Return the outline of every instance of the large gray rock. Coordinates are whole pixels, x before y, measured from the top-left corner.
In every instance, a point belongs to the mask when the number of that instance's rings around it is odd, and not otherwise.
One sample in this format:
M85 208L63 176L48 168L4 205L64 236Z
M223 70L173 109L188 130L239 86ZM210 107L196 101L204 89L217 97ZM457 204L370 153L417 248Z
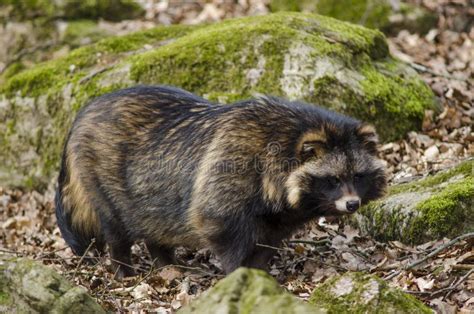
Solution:
M426 33L431 29L436 27L438 17L435 13L427 10L420 6L415 5L396 0L291 0L271 0L270 5L271 11L297 11L310 12L330 16L345 21L362 25L366 27L379 29L387 33L396 33L403 29L407 30L411 32Z
M0 252L0 312L5 313L87 313L105 313L101 307L87 293L84 287L74 287L57 273L53 270L41 264L30 260L3 255Z
M313 293L308 304L289 294L270 276L265 272L259 270L240 268L220 281L216 285L178 313L238 313L242 314L253 313L332 313L336 314L343 313L431 313L430 309L413 297L397 289L389 287L387 283L375 276L361 273L348 273L330 279L316 289Z
M327 308L327 314L364 313L409 313L413 314L424 313L428 314L434 312L421 302L412 296L405 293L398 289L390 287L381 279L373 275L354 272L347 272L349 273L329 279L323 284L315 289L309 301L312 304L317 307Z
M408 130L419 129L426 109L434 106L432 92L411 68L390 56L384 36L379 32L318 15L293 13L281 13L271 15L229 20L211 25L162 27L121 37L104 39L96 44L75 50L63 58L40 64L29 70L21 72L7 79L0 89L0 180L3 184L37 186L47 182L56 173L65 136L78 109L91 98L107 92L139 83L175 85L213 100L229 102L249 97L256 92L304 100L334 109L374 123L383 139L401 138Z
M22 21L43 18L44 20L65 19L97 19L101 18L115 21L119 20L136 18L144 14L143 8L133 0L89 0L85 1L75 0L38 0L32 1L20 0L0 0L0 23L6 20L11 21Z
M236 313L242 314L259 313L279 313L283 314L310 313L324 313L324 311L313 307L299 300L295 297L284 291L275 280L264 271L244 268L239 268L231 274L217 283L216 285L186 307L178 312L182 314L189 313L227 313L231 314Z
M114 29L115 24L101 20L103 19L117 21L138 17L143 13L143 9L135 2L131 0L90 0L86 1L68 0L46 0L32 1L0 0L0 85L9 77L25 68L29 68L35 63L51 59L58 55L65 55L70 49L79 47L118 33L119 29ZM100 18L100 23L96 20Z
M363 233L369 234L382 241L393 240L398 240L406 243L417 244L436 239L447 237L451 238L461 234L474 231L474 159L463 162L450 170L409 183L396 185L390 188L386 197L371 203L359 210L352 221Z

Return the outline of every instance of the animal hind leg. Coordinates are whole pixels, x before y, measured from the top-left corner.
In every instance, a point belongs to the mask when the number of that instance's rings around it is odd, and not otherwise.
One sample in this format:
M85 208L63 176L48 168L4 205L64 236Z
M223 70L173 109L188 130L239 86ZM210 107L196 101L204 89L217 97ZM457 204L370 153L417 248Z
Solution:
M112 214L113 212L110 208L107 203L101 203L102 209L104 210L98 211L101 214L99 215L103 240L108 246L113 269L116 275L114 276L118 279L135 275L135 272L132 266L131 255L131 247L133 244L133 239L130 238L120 220L117 216Z
M274 249L269 248L256 246L253 252L243 261L242 266L259 269L264 270L268 270L268 263L275 253Z
M174 255L174 249L171 248L166 246L163 246L155 242L150 241L146 241L145 243L148 250L153 260L154 266L158 268L168 265L176 263Z
M131 247L133 244L133 242L121 240L117 240L116 237L112 242L108 242L110 253L110 255L116 278L120 278L134 276L136 271L132 268L131 253Z
M212 242L212 249L219 259L222 265L222 267L225 273L228 274L232 272L239 267L244 266L244 262L249 256L254 249L255 245L248 234L245 236L243 234L239 237L226 238L225 236L217 237Z

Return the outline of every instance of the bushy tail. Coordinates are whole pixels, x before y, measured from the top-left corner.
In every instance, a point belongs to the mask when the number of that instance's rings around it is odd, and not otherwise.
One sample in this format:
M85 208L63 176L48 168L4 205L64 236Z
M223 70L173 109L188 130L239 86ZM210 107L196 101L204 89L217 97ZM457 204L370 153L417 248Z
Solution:
M55 199L56 213L57 222L61 233L65 241L71 248L73 252L77 255L82 256L85 252L93 239L86 237L75 230L72 226L71 219L71 215L67 212L71 212L69 210L65 211L62 200L62 193L60 187L56 191Z
M65 167L69 166L63 161L62 168L60 172L55 198L56 215L58 226L65 241L76 255L83 256L94 238L96 239L96 248L102 251L103 247L101 239L99 239L99 228L97 216L89 203L84 201L86 198L84 189L80 188L82 186L75 171L67 170Z
M66 242L71 248L73 252L77 255L83 255L89 244L85 241L84 241L83 237L73 231L71 224L71 219L70 215L65 212L62 201L62 197L60 187L56 191L55 199L56 215L58 225L63 238Z

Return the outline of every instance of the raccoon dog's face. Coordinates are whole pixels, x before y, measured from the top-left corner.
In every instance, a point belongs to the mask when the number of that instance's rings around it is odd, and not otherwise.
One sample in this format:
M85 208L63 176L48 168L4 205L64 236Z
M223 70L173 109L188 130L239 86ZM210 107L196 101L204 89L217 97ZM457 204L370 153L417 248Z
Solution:
M373 127L368 125L360 125L356 127L343 129L335 127L325 127L321 129L304 132L300 139L296 150L299 154L300 166L291 172L286 182L287 200L291 207L304 212L304 215L309 217L337 215L354 213L360 206L383 195L386 185L385 171L382 163L376 157L377 136Z

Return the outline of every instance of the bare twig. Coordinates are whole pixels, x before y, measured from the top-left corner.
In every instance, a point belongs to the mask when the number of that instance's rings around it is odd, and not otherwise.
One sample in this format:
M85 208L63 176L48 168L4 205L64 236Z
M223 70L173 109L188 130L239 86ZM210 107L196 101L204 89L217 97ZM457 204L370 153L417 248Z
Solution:
M277 247L264 244L257 243L256 245L260 247L268 248L279 251L293 252L293 250L286 248L281 248Z
M89 251L95 243L95 239L93 238L91 241L91 242L81 257L77 265L76 266L75 271L73 275L73 278L75 278L78 270L83 261L85 257L88 253Z
M116 63L113 63L106 66L105 66L93 71L89 74L85 76L79 80L79 85L84 83L90 80L99 74L100 74L112 68L115 64Z
M454 285L453 285L446 295L445 294L444 299L448 298L451 293L459 286L465 281L469 278L470 275L474 273L474 269L472 269L465 274L467 275L465 275L459 279L459 281Z
M155 270L152 266L146 275L141 277L135 284L132 288L131 291L133 291L138 285L149 277L153 272Z
M404 268L404 270L408 270L412 269L420 264L421 264L431 258L434 257L447 248L453 245L462 240L468 239L470 238L474 238L474 232L470 233L468 233L457 237L433 251L429 254L423 258L416 261L408 265ZM395 277L400 274L403 270L399 270L395 272L384 278L385 280L389 280Z
M110 260L118 264L129 267L136 270L143 271L143 272L148 271L148 270L138 266L134 266L123 262L112 258L110 256L109 258Z
M403 290L403 292L416 295L431 296L432 294L432 292L426 291L407 290Z
M293 243L308 244L316 246L321 246L332 242L328 239L324 239L322 240L317 241L305 240L291 240L287 242L289 243Z
M12 250L4 249L0 248L0 252L2 252L10 254L14 254L18 256L24 256L28 254L25 252L16 251Z
M182 265L176 264L170 264L157 269L160 269L172 266L188 270L193 270L198 271L209 276L214 277L224 277L224 275L210 273L203 269L199 267L194 267Z
M457 265L453 265L452 268L458 270L469 270L474 269L474 264L455 264Z
M65 250L69 247L62 247L64 248L55 249L57 250L50 251L43 253L36 258L40 259L43 259L47 257L49 255L54 254L61 251Z
M467 80L463 78L458 77L448 74L440 73L436 72L429 68L419 64L415 63L408 63L412 68L420 72L428 73L434 75L434 76L443 77L449 79L461 81L466 82L469 84L469 80Z

